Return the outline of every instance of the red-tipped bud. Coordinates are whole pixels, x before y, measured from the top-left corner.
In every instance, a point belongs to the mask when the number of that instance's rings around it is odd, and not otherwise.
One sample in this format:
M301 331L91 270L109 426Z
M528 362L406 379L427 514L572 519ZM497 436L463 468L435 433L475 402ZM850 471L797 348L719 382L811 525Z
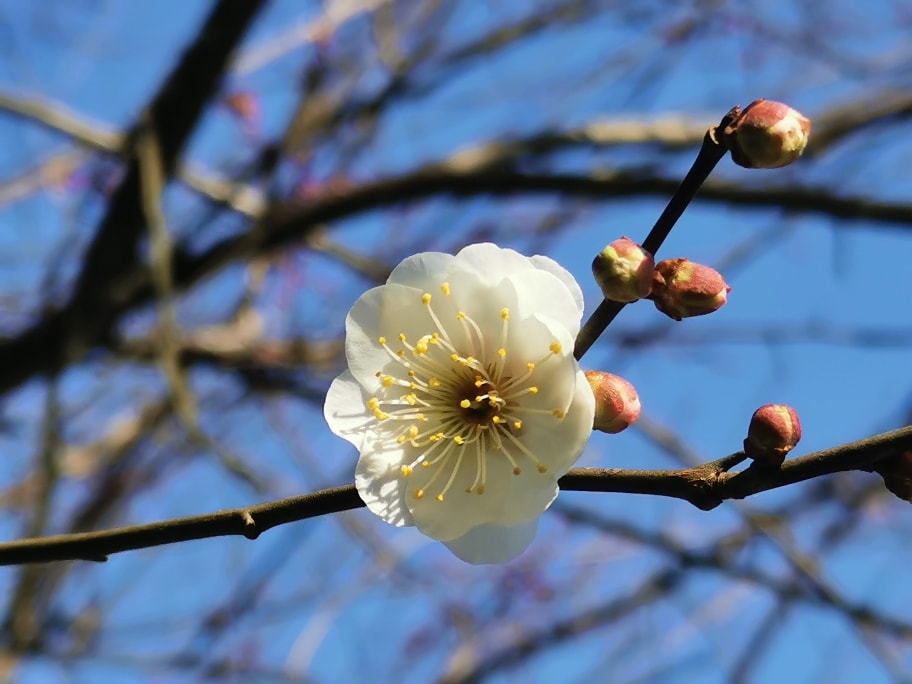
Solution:
M655 266L654 259L652 255L627 237L623 237L607 245L595 258L592 264L593 274L605 298L614 301L627 303L636 301L649 295L651 291Z
M229 111L247 124L258 124L260 117L260 103L258 98L254 93L247 91L236 91L226 96L225 100L225 104Z
M596 406L595 410L594 429L604 432L613 434L621 432L635 422L639 417L641 406L636 390L630 382L616 375L599 371L586 371L585 373L594 394Z
M657 309L675 320L708 314L717 310L726 303L730 289L719 272L710 267L692 262L685 258L663 260L657 264L653 281L652 298Z
M748 435L744 442L744 452L757 463L772 467L780 467L786 456L798 443L801 437L801 424L797 413L791 406L770 404L761 407L754 412L748 430Z
M748 168L778 168L790 164L800 157L807 144L810 131L810 120L787 105L779 102L760 99L747 106L734 122L723 131L722 140L731 153L732 159L738 165Z
M897 497L906 501L912 503L912 451L905 451L888 458L884 463L878 465L877 470L883 478L886 488Z

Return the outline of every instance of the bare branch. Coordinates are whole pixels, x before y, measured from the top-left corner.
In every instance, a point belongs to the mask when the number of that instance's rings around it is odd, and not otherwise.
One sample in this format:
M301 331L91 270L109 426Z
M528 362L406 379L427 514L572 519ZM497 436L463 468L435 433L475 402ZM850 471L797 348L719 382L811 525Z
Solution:
M703 510L710 510L726 499L736 499L829 474L851 470L871 471L882 458L912 447L912 426L863 440L789 460L778 470L754 465L737 473L727 472L746 458L739 452L697 467L678 470L573 469L558 482L564 490L648 494L684 499ZM0 545L0 565L8 565L65 560L85 560L104 561L112 553L197 539L235 535L255 539L263 532L277 525L364 506L352 484L250 507L104 531L21 540Z

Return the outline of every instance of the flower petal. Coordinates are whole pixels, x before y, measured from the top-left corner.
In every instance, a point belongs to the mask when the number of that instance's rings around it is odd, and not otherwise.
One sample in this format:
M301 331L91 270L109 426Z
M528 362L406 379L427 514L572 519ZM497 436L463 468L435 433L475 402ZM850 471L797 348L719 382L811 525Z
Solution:
M455 255L454 261L448 270L448 274L457 271L472 273L478 276L480 283L488 287L495 286L504 278L513 274L531 270L535 268L529 258L511 249L502 248L492 243L479 243L466 246Z
M539 269L551 273L560 279L568 289L576 305L578 316L581 319L584 312L584 300L581 288L571 273L551 258L541 255L533 255L530 259L533 264Z
M580 328L581 314L572 294L558 277L546 271L530 271L510 276L506 281L513 288L515 301L513 315L518 318L525 318L536 314L549 317L561 323L568 331L571 337L575 337Z
M355 302L346 319L346 356L349 368L356 380L372 395L380 386L376 373L397 365L395 361L379 342L379 337L386 337L390 346L399 349L399 335L403 334L413 343L422 335L427 333L430 325L427 310L421 302L422 291L414 288L396 284L375 287L366 292Z
M504 563L516 557L526 550L536 536L538 524L538 517L531 521L513 526L484 525L474 528L460 538L445 542L448 548L463 561L474 564Z
M403 449L393 441L383 439L371 428L376 422L371 414L365 411L365 395L362 388L349 371L345 371L332 382L324 406L324 416L330 429L337 435L353 444L361 454L356 470L355 483L361 497L371 511L388 523L399 526L414 525L414 521L404 504L405 486L401 477L400 469L403 459Z
M402 459L389 451L375 451L363 450L357 465L355 476L355 484L360 496L370 511L388 523L397 526L413 526L415 522L405 503L407 481L401 476L400 469Z
M368 426L375 421L373 416L365 410L365 397L361 385L355 380L350 371L346 370L333 380L327 393L324 405L324 417L331 430L338 436L349 442L360 450L363 444Z
M534 538L538 518L558 494L557 481L579 457L591 433L595 398L571 351L580 324L583 295L568 272L546 257L529 258L491 244L470 245L454 256L430 252L405 259L391 274L387 284L364 293L353 306L346 320L346 353L349 369L334 381L328 393L324 413L331 430L356 446L361 454L354 479L359 493L371 511L392 525L416 525L422 533L449 544L457 555L470 562L503 562L521 553Z
M447 271L456 258L452 255L439 252L425 252L408 257L393 269L387 281L388 285L394 283L408 286L423 290L436 289L443 280L441 276Z
M594 420L595 406L595 398L583 371L579 369L575 376L575 383L570 403L562 420L551 423L543 421L529 421L524 424L522 438L523 443L528 446L557 477L564 475L578 459L585 447L591 435Z

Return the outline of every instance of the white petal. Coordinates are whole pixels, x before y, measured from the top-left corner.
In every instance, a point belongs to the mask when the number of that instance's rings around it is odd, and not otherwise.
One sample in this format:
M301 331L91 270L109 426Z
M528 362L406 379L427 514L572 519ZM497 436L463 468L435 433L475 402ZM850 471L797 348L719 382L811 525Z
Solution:
M523 444L528 448L558 477L566 473L578 459L587 444L592 432L595 407L594 395L582 370L578 370L570 404L563 419L543 420L529 420L524 422L521 437Z
M333 381L323 410L331 430L360 449L355 479L358 492L372 512L393 525L415 525L425 534L449 544L458 556L470 562L503 562L521 553L534 538L538 518L558 494L557 480L576 461L590 436L594 411L594 397L572 354L573 339L579 328L582 310L582 293L568 272L546 257L529 258L491 244L469 246L454 257L432 251L406 259L392 273L387 285L367 291L352 308L346 320L346 354L350 369ZM453 425L435 425L445 414L429 411L418 442L399 444L394 436L406 434L392 425L379 424L366 402L370 397L395 402L395 382L384 389L380 378L387 374L404 381L406 371L437 375L450 372L453 348L461 356L473 356L485 364L500 363L496 377L521 383L503 392L515 394L515 419L523 421L517 431L491 425L481 441L458 444L450 438L429 444L427 435L451 430ZM410 349L420 338L440 334L419 362ZM482 461L484 465L484 494L477 494ZM395 420L404 420L408 413L392 412ZM535 384L538 393L520 391ZM486 447L480 460L479 445ZM527 365L534 364L531 378ZM498 350L504 347L502 363Z
M462 536L475 527L486 524L516 525L538 517L551 505L558 493L557 479L561 473L553 472L540 473L533 462L526 459L515 446L509 450L522 472L518 475L514 474L513 465L502 453L489 452L486 457L486 486L483 494L465 492L474 482L476 471L474 459L462 465L452 486L441 501L435 499L447 480L441 475L430 487L426 484L433 475L434 469L418 467L408 480L409 494L406 498L406 503L418 528L423 534L441 541L448 541ZM420 500L414 497L415 489L426 489L424 496Z
M507 281L515 293L515 311L511 311L511 316L518 318L525 318L536 314L554 319L566 327L571 337L575 337L580 328L581 312L571 293L557 276L545 271L530 271L510 276Z
M460 538L446 542L447 547L461 560L474 564L482 564L503 563L511 560L525 551L535 538L538 525L538 518L519 525L507 527L494 525L485 525L474 528Z
M405 504L407 480L401 476L400 468L402 461L402 449L394 449L374 452L366 448L362 453L357 465L355 476L355 482L359 495L370 511L388 523L397 526L411 526L415 524L412 516Z
M495 286L507 276L536 269L529 258L513 250L499 247L491 243L480 243L466 246L456 254L455 259L448 272L448 279L454 273L458 271L466 272L475 274L484 286Z
M454 261L455 257L449 254L438 252L425 252L408 257L395 267L388 278L387 283L395 283L417 288L424 291L432 291L436 292L443 281L443 275Z
M324 406L324 416L331 430L337 435L353 444L361 453L356 470L355 482L360 495L370 510L390 524L401 526L414 524L411 515L403 504L404 492L400 470L403 458L403 450L392 440L378 441L369 426L376 422L373 416L365 407L365 395L360 385L349 372L345 371L332 382Z
M349 368L356 380L371 394L375 393L380 385L376 375L378 371L385 372L398 365L378 341L380 337L386 337L393 350L399 347L398 334L405 334L407 339L414 344L420 336L433 331L426 308L421 302L422 291L411 287L394 284L374 288L366 292L355 302L346 319L346 356Z
M529 258L533 264L537 268L551 273L560 279L567 288L573 298L577 308L579 318L582 317L584 310L584 301L582 291L578 283L571 273L551 258L541 255L535 255Z
M360 450L364 441L366 427L376 420L366 407L366 398L360 385L347 370L334 379L327 393L324 405L324 417L331 430L338 436L348 441Z
M418 528L423 534L441 541L447 541L463 536L471 529L480 525L500 521L503 517L504 509L511 504L510 491L512 480L519 478L512 473L512 466L503 459L497 459L487 456L487 473L485 494L465 492L475 481L476 468L474 459L471 444L459 448L464 449L466 461L462 465L452 486L447 492L443 501L438 501L436 497L444 487L451 469L447 469L446 476L442 475L429 487L428 482L435 472L435 467L425 468L418 466L408 479L409 493L406 502ZM414 498L415 489L426 489L425 495L420 499Z

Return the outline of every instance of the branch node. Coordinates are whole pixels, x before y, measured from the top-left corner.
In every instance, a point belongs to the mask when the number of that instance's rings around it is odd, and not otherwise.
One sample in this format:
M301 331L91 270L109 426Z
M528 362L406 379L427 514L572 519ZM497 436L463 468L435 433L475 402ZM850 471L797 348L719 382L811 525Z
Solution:
M255 520L249 510L245 510L241 513L244 526L243 533L246 538L253 540L257 539L260 533Z
M722 459L712 462L696 468L690 469L686 476L691 490L686 499L693 505L703 511L709 511L719 506L725 498L722 494L722 489L724 481L724 470L719 464L727 459Z
M726 456L706 464L706 468L711 470L715 474L725 473L746 460L748 456L742 451Z

